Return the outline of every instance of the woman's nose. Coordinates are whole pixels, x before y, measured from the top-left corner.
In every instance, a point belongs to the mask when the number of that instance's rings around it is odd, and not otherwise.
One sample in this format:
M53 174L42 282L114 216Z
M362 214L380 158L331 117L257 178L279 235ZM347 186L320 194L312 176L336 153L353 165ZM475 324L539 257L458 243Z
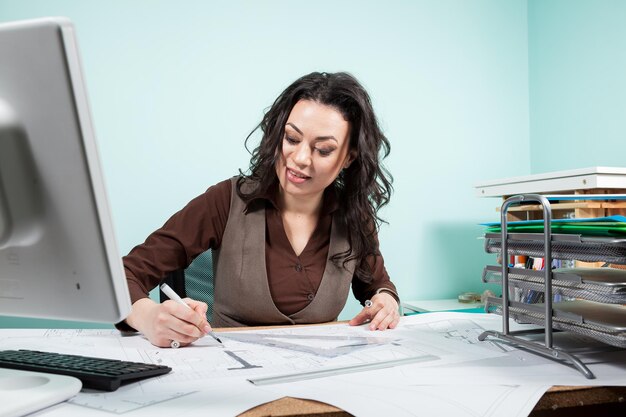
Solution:
M293 161L300 166L308 166L311 161L311 151L308 146L304 145L301 142L294 152L292 156Z

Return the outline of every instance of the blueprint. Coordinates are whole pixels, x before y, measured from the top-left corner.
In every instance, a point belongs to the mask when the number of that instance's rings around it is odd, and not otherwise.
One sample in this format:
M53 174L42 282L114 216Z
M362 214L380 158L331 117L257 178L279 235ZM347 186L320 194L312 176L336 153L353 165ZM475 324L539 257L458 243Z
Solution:
M435 347L427 347L415 339L394 336L391 332L372 332L362 327L353 327L344 324L301 328L284 328L260 331L243 331L219 333L224 345L208 349L192 347L177 350L167 349L148 349L139 351L143 361L171 366L175 371L159 379L157 388L187 386L191 389L197 386L199 380L205 385L223 384L227 380L249 380L263 377L281 375L299 375L307 372L361 365L386 363L399 360L416 361L436 361L442 359L435 352Z
M513 348L500 342L479 342L476 336L486 329L499 329L501 317L482 314L452 313L433 313L402 318L399 328L388 331L369 331L365 326L353 327L343 324L225 332L219 333L223 346L200 341L182 349L157 349L140 335L124 336L114 330L26 330L0 329L0 349L24 348L168 365L174 370L169 374L127 385L111 393L83 391L68 402L40 413L44 416L100 415L153 416L161 410L170 409L186 415L236 415L255 406L287 395L327 402L359 416L390 414L401 416L424 415L424 410L446 410L456 416L491 417L510 415L510 409L521 410L519 416L527 415L546 388L555 384L605 384L623 379L624 366L623 352L591 351L588 357L594 361L590 366L599 378L590 382L572 369ZM327 369L335 370L316 378L259 386L251 384L250 380L315 373ZM362 368L356 373L341 372L348 369L378 364L378 369ZM433 412L426 415L444 415Z

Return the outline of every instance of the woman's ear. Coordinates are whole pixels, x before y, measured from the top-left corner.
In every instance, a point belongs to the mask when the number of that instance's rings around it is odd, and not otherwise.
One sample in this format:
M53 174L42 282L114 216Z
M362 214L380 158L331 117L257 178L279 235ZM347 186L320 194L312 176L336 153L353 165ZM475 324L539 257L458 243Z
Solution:
M357 154L356 150L351 150L347 156L344 164L343 169L347 169L350 165L356 158Z

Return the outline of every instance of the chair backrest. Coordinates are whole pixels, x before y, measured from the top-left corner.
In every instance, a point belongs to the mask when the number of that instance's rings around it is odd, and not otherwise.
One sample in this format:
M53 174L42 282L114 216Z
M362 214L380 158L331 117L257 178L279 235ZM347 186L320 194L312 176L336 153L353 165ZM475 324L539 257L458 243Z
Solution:
M196 257L186 269L175 271L167 275L163 281L167 284L182 297L188 297L208 304L207 319L210 323L212 318L214 291L214 277L212 251L208 250ZM162 302L169 299L161 290L160 293L160 301Z

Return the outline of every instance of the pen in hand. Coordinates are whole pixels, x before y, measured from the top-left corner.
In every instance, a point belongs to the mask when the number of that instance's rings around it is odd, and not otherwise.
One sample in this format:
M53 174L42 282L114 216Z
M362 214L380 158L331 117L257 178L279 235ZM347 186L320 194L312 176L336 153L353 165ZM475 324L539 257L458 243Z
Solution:
M171 300L183 305L187 307L187 308L191 308L175 291L164 282L160 287L164 294L166 294ZM222 341L217 337L213 331L210 331L208 334L214 339L222 345Z

